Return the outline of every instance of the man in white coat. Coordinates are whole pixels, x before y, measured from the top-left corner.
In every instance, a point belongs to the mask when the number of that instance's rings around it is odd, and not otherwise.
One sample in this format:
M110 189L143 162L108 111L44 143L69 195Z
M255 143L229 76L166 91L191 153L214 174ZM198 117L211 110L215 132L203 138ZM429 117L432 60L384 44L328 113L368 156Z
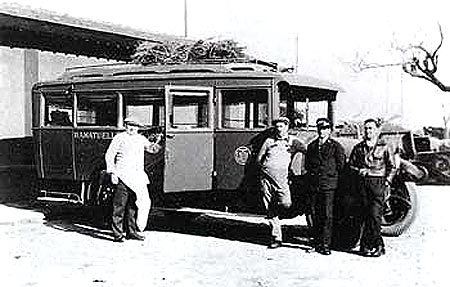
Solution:
M112 228L115 242L123 242L124 238L138 240L145 240L144 236L137 232L145 230L151 206L151 203L147 187L149 183L148 177L144 170L144 152L155 153L159 152L161 149L160 141L162 137L158 137L156 142L152 143L145 137L137 132L141 126L138 120L131 118L126 118L124 122L127 131L118 134L114 137L105 155L107 171L111 176L111 180L115 187L115 191L113 199Z

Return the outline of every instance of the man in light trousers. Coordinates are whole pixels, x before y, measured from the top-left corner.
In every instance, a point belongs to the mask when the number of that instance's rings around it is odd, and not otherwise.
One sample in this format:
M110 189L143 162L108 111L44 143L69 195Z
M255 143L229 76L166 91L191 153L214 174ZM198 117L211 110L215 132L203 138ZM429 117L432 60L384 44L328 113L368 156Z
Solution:
M282 246L282 233L279 216L283 209L289 208L292 204L288 178L292 160L295 154L300 151L304 153L305 149L304 144L294 136L288 135L289 119L284 117L272 121L275 128L275 135L267 138L263 144L257 157L257 162L260 166L260 181L263 200L267 213L268 222L271 228L271 240L268 248L277 248Z
M118 134L114 137L105 155L107 171L111 176L111 180L115 187L113 202L112 229L115 242L123 242L124 238L136 240L145 240L144 236L137 232L145 230L151 206L151 203L147 186L149 183L148 177L144 170L144 152L155 153L161 151L160 136L155 143L149 142L146 137L138 133L139 127L142 126L138 120L133 118L127 118L124 122L127 131Z

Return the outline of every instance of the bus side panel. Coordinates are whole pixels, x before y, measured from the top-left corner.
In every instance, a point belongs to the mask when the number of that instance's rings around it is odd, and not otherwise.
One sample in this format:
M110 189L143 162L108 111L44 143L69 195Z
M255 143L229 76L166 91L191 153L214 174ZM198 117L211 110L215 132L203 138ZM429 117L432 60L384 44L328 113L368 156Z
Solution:
M73 138L72 129L49 129L47 130L41 130L40 147L42 154L42 164L43 178L48 179L55 179L66 180L74 179L73 152Z
M111 139L103 139L81 138L75 138L75 163L77 179L82 181L89 180L98 172L104 169L106 169L106 165L104 157L107 149L110 143Z
M218 190L237 190L243 183L244 177L246 170L246 166L239 164L236 160L235 155L238 148L242 151L251 151L250 140L256 136L259 133L255 131L250 132L248 131L216 131L215 155L215 162L217 175L216 180ZM253 156L250 154L249 159Z
M191 133L184 131L175 132L171 131L171 138L166 138L164 185L164 192L191 191L207 191L213 189L212 183L213 173L213 136L211 131Z

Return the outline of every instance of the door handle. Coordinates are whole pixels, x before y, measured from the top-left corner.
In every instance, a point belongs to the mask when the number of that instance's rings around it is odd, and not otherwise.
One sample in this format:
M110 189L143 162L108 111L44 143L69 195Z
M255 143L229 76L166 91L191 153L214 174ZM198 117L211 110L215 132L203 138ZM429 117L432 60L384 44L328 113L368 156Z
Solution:
M176 136L173 134L166 134L166 138L171 139L172 139Z

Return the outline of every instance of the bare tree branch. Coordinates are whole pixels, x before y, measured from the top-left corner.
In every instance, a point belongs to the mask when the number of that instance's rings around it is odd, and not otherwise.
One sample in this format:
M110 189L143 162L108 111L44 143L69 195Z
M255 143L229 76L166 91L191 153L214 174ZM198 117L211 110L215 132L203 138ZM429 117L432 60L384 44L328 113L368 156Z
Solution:
M440 41L435 50L432 51L424 47L423 41L416 45L410 44L405 48L401 47L397 44L392 43L391 47L398 51L402 54L404 59L402 62L392 63L367 63L364 59L360 59L351 67L356 71L362 71L370 69L381 68L386 67L401 66L404 72L412 76L428 81L436 86L441 90L445 92L450 92L450 85L445 85L436 75L438 67L438 53L443 44L444 37L441 25L438 24L439 27Z
M439 28L440 36L440 42L438 46L434 52L432 56L434 58L438 57L437 56L437 54L443 43L443 39L444 39L442 28L440 24L438 24Z
M397 63L387 63L383 64L377 63L367 63L363 61L360 61L355 68L356 68L356 71L361 71L371 69L384 68L388 67L401 66L405 63L401 62Z

